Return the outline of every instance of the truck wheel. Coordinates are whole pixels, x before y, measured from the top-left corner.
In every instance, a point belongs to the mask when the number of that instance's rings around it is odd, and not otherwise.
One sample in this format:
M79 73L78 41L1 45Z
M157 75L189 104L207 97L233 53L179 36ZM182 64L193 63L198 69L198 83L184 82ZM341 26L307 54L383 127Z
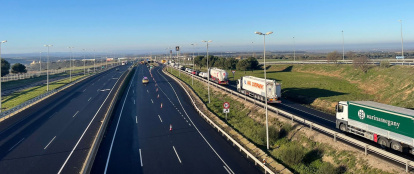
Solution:
M345 124L340 124L340 130L343 132L347 132L347 129Z
M381 147L382 148L389 148L389 144L387 139L383 137L380 137L378 141L378 143Z
M399 142L393 141L391 143L391 148L396 151L402 152L402 146Z

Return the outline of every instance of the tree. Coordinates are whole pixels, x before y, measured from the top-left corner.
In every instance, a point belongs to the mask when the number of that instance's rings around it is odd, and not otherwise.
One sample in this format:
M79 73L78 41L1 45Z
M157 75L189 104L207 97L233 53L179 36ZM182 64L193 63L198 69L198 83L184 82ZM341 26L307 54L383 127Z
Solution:
M238 62L238 60L234 58L227 58L224 63L224 68L227 69L236 69L236 66Z
M12 68L11 72L15 74L20 74L25 73L27 72L26 67L26 66L20 63L17 63L13 65Z
M236 68L237 66L237 70L241 70L245 72L243 73L247 73L245 71L249 69L250 65L247 59L243 59L245 60L241 60L237 63Z
M209 65L208 64L209 69L210 67L214 67L213 66L217 60L219 58L211 55L209 55L208 63Z
M349 60L353 60L355 57L356 56L354 52L350 51L346 53L346 58Z
M1 77L5 76L5 75L9 74L10 67L10 63L6 60L5 59L1 59Z
M247 68L252 71L258 68L259 63L256 58L252 57L249 57L247 60L250 66Z
M200 69L202 66L205 66L205 62L203 61L204 57L205 56L197 56L196 58L195 56L194 63L199 66Z
M333 51L333 52L328 53L327 58L328 63L334 63L336 64L340 58L341 57L339 53L337 51Z
M357 57L353 59L353 64L355 68L359 69L363 72L366 73L368 71L369 67L369 61L371 61L367 58L369 57L363 56L359 56L361 57Z

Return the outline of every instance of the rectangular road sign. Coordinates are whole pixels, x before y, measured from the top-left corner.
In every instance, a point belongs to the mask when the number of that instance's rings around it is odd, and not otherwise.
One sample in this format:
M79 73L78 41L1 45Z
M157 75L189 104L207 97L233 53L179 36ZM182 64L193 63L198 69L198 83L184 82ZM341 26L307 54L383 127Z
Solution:
M230 109L223 109L223 113L229 113Z

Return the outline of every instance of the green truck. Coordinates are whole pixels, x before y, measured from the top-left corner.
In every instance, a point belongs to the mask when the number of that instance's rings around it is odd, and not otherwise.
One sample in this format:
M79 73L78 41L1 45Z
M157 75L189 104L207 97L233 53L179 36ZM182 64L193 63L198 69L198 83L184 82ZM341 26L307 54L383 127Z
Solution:
M370 101L340 101L336 107L336 128L340 129L341 131L358 135L373 141L385 148L390 148L399 152L407 151L414 155L414 110L388 105Z

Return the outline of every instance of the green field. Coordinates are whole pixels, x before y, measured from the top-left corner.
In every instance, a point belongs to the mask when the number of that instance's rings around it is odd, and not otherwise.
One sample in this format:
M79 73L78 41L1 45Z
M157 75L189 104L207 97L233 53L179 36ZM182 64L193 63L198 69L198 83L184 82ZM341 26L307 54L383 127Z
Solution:
M414 108L414 68L405 66L394 66L387 68L381 68L376 66L369 69L367 73L364 73L350 65L273 65L268 67L267 72L267 78L276 80L282 84L282 97L304 104L329 113L333 114L335 103L339 101L352 101L367 100L408 108ZM249 75L264 78L263 70L245 71L236 71L234 78L230 70L228 69L230 84L235 85L237 80L242 76ZM205 68L200 69L205 72Z
M2 98L2 110L7 110L25 102L26 101L36 97L42 94L47 92L47 87L46 85L42 85L23 90L24 91L15 92L8 96ZM69 78L65 78L65 79L60 80L50 83L49 87L49 91L63 86L69 83L70 83ZM83 77L85 76L82 75L78 76L72 77L72 81L74 81Z

